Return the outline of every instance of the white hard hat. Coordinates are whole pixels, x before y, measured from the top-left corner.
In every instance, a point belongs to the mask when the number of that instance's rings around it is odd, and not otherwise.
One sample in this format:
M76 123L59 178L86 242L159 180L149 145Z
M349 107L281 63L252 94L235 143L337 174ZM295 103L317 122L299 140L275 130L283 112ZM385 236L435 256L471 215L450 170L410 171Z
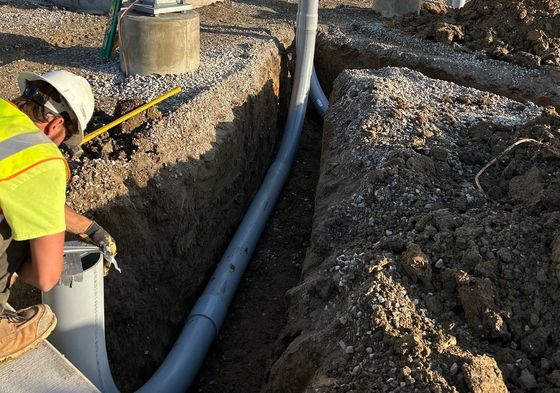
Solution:
M79 145L83 138L85 129L93 114L94 108L94 99L91 87L88 81L84 78L64 70L54 70L41 75L28 72L19 73L18 80L19 89L23 95L28 81L43 81L49 84L56 89L65 102L57 102L52 99L46 102L44 106L54 113L59 114L65 111L70 113L79 134L72 135L65 143L69 145Z

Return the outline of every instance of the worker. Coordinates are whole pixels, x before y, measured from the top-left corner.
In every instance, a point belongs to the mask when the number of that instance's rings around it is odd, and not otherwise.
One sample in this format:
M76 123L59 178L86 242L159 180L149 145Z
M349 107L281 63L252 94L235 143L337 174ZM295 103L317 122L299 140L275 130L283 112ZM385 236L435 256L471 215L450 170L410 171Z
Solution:
M66 186L70 173L66 162L58 147L63 142L71 146L79 146L94 109L94 100L90 84L83 78L67 71L57 70L40 75L28 72L21 73L18 78L21 96L11 102L0 99L0 362L15 358L33 348L48 336L56 326L56 317L48 305L39 304L17 311L11 311L6 308L10 290L16 278L43 291L49 291L58 283L63 267L63 255L65 231L79 235L102 248L105 259L114 260L116 246L112 237L97 223L75 212L65 204Z

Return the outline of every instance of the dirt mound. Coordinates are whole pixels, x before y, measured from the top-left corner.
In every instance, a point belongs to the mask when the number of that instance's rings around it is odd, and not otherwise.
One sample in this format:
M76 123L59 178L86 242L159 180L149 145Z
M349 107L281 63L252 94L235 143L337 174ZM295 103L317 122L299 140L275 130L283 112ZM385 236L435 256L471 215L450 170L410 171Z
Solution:
M481 50L481 56L507 61L531 68L544 64L560 66L560 0L472 0L459 10L448 8L440 4L424 3L421 15L406 15L393 23L404 31L424 38L450 44L459 50Z
M332 105L325 120L325 138L312 241L304 269L304 283L288 292L292 305L286 337L293 339L271 372L270 391L303 391L286 386L285 379L318 392L376 391L383 392L557 392L560 387L560 329L557 320L560 310L560 196L560 159L551 152L560 137L560 119L553 109L541 113L539 108L425 77L406 69L385 69L378 71L346 71L337 79L331 100ZM544 144L540 147L530 143L519 146L485 171L480 180L485 194L478 192L473 179L483 166L520 138L532 138Z

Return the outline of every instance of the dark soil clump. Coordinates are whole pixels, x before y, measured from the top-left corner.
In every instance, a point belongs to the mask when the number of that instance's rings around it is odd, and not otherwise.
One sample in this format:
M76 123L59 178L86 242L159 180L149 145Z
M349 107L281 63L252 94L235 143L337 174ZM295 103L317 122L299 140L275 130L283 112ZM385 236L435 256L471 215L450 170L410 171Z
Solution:
M472 0L459 10L448 8L440 4L425 3L419 15L406 15L393 23L404 31L420 37L453 45L458 50L474 50L481 51L481 56L510 62L529 68L534 68L544 65L560 66L560 0L498 0L494 1Z
M156 121L162 118L161 112L155 107L150 107L110 129L97 137L87 144L84 150L85 155L91 159L99 158L108 159L118 159L125 160L129 158L138 148L136 139ZM146 103L139 99L124 99L117 101L113 116L110 116L106 113L100 110L95 112L89 130L92 132L123 116Z

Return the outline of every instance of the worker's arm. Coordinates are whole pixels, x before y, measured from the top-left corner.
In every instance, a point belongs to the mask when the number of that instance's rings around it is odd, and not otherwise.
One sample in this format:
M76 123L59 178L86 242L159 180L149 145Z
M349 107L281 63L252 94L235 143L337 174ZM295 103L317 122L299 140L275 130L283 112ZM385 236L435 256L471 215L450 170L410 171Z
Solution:
M79 214L69 207L65 205L66 230L71 233L80 235L83 239L92 243L100 247L103 253L105 261L105 265L104 273L107 274L113 262L117 252L117 248L116 243L112 236L103 228L97 223Z
M92 225L93 221L86 217L76 212L66 205L65 208L66 231L75 234L81 234L86 232L88 228Z
M24 264L17 273L19 278L26 283L34 286L42 291L47 291L54 287L58 282L60 278L63 266L64 232L53 234L29 240L31 255L31 259Z

